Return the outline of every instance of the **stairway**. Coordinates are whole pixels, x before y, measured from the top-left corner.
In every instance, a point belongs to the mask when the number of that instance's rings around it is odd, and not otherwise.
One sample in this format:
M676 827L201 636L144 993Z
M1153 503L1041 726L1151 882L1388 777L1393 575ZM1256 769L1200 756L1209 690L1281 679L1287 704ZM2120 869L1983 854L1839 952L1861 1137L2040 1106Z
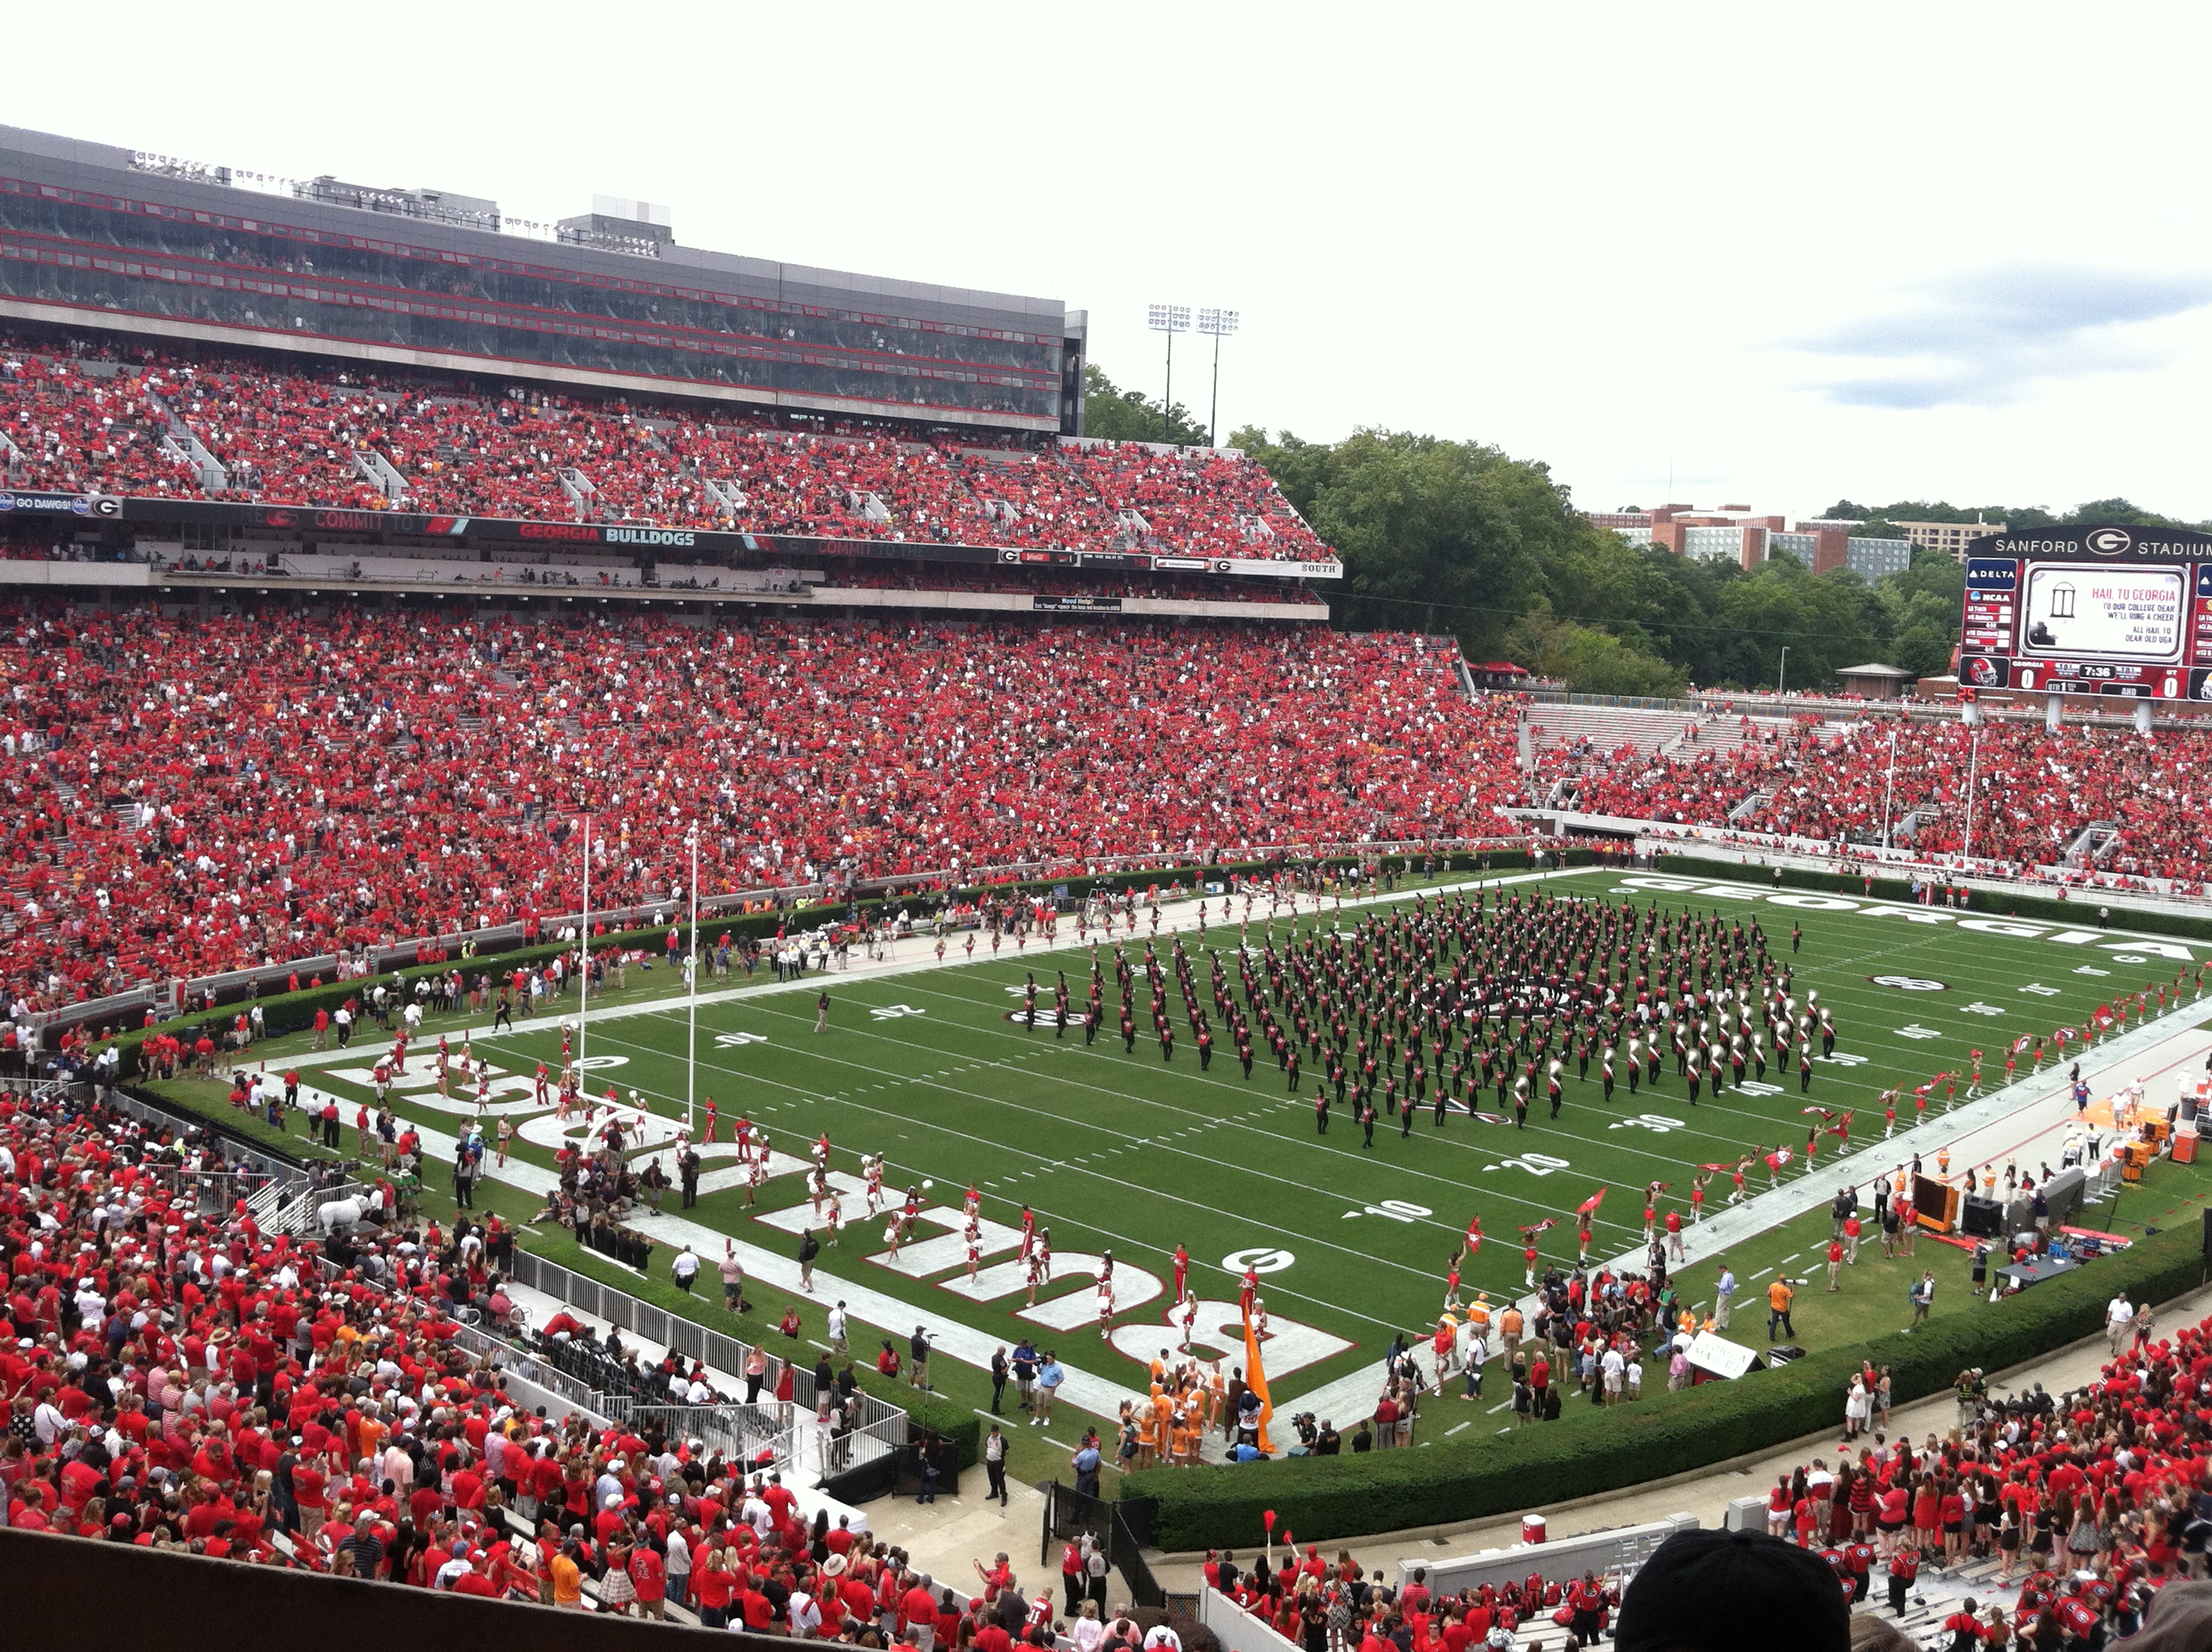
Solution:
M2119 830L2118 823L2108 820L2090 822L2075 836L2061 858L2062 865L2078 868L2094 866L2118 845Z
M583 471L573 466L557 468L556 475L560 485L581 519L596 515L599 490Z
M1729 810L1726 817L1727 823L1735 825L1762 810L1773 801L1775 792L1770 788L1753 791Z
M195 471L204 491L218 495L228 492L231 487L228 473L185 421L154 392L145 391L146 404L165 424L160 449L165 455Z
M1911 841L1922 825L1931 823L1940 818L1941 811L1934 807L1922 806L1909 810L1893 827L1891 839L1893 845L1900 845Z
M371 446L362 446L352 449L351 457L356 471L387 500L395 505L404 503L410 492L408 483L383 452Z

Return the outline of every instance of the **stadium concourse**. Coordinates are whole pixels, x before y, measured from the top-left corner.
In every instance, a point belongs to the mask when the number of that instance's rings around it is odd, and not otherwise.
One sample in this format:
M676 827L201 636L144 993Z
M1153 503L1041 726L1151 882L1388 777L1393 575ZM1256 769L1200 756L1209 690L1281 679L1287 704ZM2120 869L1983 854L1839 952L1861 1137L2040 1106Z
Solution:
M709 422L694 408L518 391L499 395L456 394L448 383L220 355L179 359L141 347L73 337L57 341L0 334L0 456L9 488L183 498L204 497L206 475L170 440L179 420L222 470L224 500L556 520L592 520L1008 548L1115 544L1180 556L1325 562L1334 556L1285 501L1263 466L1228 452L1109 444L1030 444L988 433L925 438L907 427L841 418L821 432L729 412ZM372 482L356 453L398 481Z

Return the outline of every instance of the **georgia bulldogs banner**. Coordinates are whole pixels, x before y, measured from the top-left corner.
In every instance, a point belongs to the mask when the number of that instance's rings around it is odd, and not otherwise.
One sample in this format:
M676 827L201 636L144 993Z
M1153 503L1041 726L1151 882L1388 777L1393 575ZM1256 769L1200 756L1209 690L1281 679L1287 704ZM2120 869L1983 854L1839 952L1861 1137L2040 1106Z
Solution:
M1206 571L1218 575L1281 579L1339 579L1341 563L1161 556L1139 551L1063 549L1011 550L963 544L751 533L642 525L545 521L314 507L0 490L0 516L83 518L164 525L225 525L302 533L362 533L403 538L435 538L576 548L596 547L767 552L786 557L893 557L934 562L1111 568L1121 571Z

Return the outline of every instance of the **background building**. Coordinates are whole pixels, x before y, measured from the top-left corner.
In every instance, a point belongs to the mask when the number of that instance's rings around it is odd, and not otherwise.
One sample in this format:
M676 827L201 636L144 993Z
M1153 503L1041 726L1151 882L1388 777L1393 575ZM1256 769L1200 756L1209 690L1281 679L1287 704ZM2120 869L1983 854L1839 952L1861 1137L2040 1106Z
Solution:
M1908 521L1895 523L1912 545L1942 550L1954 560L1963 562L1966 546L1977 538L1993 534L2001 535L2007 531L2006 523L1957 523Z
M1728 504L1711 510L1674 503L1644 512L1586 513L1588 519L1637 544L1654 544L1690 559L1731 562L1747 570L1776 556L1791 556L1817 574L1846 567L1869 580L1909 568L1913 541L1855 535L1858 522L1807 519L1790 526L1784 515L1752 513L1747 507Z

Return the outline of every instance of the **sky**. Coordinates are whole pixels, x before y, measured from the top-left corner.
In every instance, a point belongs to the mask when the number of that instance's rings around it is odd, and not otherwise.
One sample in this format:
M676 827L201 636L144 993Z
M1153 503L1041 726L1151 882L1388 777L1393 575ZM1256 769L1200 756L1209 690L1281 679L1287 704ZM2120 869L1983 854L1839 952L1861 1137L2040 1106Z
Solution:
M652 4L635 10L392 2L373 10L210 3L187 14L118 0L97 15L41 6L9 19L11 74L0 122L275 174L459 191L542 221L589 210L594 192L666 203L683 243L801 264L1061 299L1091 315L1092 359L1121 382L1160 393L1162 342L1144 325L1153 301L1237 309L1242 325L1221 352L1219 421L1329 440L1368 426L1433 432L1545 462L1586 508L1677 501L1816 515L1838 498L2069 506L2115 495L2191 519L2212 518L2203 387L2212 367L2212 218L2203 205L2209 131L2200 83L2212 12L2185 4L1515 5L874 5ZM1177 349L1176 398L1206 416L1208 355L1194 336Z

